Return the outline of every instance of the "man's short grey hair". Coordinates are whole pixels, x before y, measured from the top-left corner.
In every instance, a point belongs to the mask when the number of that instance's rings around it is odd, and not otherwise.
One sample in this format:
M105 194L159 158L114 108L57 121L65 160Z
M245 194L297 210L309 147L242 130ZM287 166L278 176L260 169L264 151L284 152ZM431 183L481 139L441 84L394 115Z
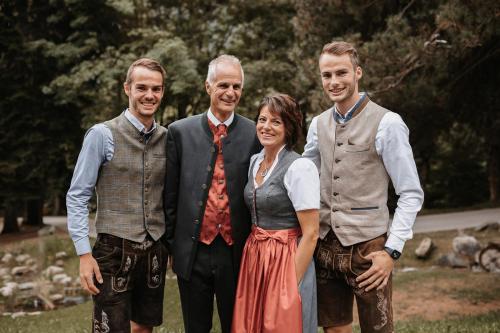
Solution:
M244 73L240 60L236 57L232 55L223 54L214 59L209 63L207 76L206 81L210 84L214 83L216 75L216 66L222 63L228 63L232 64L237 65L240 67L242 79L242 86L243 88L244 80Z

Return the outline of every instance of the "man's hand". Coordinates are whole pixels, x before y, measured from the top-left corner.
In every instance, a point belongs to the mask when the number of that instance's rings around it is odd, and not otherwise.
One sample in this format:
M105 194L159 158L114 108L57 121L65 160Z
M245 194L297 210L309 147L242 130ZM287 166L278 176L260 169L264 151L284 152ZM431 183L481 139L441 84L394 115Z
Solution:
M366 293L367 292L375 288L380 289L384 288L387 284L392 271L394 267L394 261L385 250L372 252L365 257L372 260L372 266L368 270L358 277L356 278L356 282L358 282L360 288L365 288Z
M93 279L94 273L98 282L102 284L103 282L102 276L97 262L93 257L91 253L87 253L80 256L80 281L82 288L91 294L95 295L99 293L99 289L94 285Z

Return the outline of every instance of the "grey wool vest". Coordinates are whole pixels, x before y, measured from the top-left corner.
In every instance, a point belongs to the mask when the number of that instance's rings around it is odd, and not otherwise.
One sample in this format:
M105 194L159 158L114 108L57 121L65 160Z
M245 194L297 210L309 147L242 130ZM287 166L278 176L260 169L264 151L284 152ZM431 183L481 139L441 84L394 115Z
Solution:
M320 181L321 185L320 230L320 237L324 238L331 228L342 244L347 246L375 238L387 232L389 225L389 215L387 205L389 178L382 160L377 153L375 145L375 140L379 124L382 118L388 111L366 98L350 121L344 124L337 124L333 117L334 107L326 111L317 118L319 148L321 159Z
M112 132L114 143L114 152L112 160L101 166L96 187L97 199L96 232L110 234L133 241L142 242L149 233L154 240L158 240L165 232L165 221L163 205L163 195L165 179L166 157L166 129L159 125L147 141L144 137L123 114L104 123Z
M256 189L254 185L253 172L252 172L256 159L250 164L249 171L248 181L245 188L245 201L251 213L252 223L266 230L274 230L295 228L300 226L292 203L288 196L287 190L284 184L284 177L289 167L297 158L301 158L301 156L293 151L282 149L278 156L278 162L269 178Z

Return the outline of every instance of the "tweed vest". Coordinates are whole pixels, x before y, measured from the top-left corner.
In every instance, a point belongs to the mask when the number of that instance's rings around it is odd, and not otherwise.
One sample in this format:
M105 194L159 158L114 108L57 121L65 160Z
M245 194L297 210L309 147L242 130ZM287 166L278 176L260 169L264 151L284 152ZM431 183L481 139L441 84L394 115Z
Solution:
M320 228L320 237L324 238L330 229L334 231L341 243L346 246L372 239L387 232L389 225L389 215L387 205L389 178L382 160L377 153L375 145L375 140L380 121L388 111L366 98L351 120L344 124L335 123L333 115L334 108L329 109L318 116L318 142L321 159L320 181L321 185Z
M112 160L101 166L96 187L97 199L96 232L110 234L133 241L143 242L148 233L156 241L165 233L165 221L163 205L163 193L165 180L166 158L166 129L158 125L148 141L123 114L104 123L112 132L114 143L114 152Z
M257 188L254 187L253 169L256 159L250 164L248 180L244 192L246 205L248 206L251 213L252 223L266 230L274 230L295 228L300 226L292 203L288 196L287 190L284 184L284 177L289 167L298 158L302 157L293 151L282 149L279 155L279 160L272 173L267 180Z

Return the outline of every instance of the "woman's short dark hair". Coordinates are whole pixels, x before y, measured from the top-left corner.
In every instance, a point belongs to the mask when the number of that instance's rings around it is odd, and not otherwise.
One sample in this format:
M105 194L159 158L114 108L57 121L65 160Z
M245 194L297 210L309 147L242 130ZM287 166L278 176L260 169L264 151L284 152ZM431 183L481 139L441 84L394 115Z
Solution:
M285 133L285 143L287 149L293 149L302 134L302 126L303 118L299 104L295 99L290 96L285 94L277 93L264 97L261 101L259 105L256 120L258 118L262 109L267 106L271 113L279 115L284 123Z

